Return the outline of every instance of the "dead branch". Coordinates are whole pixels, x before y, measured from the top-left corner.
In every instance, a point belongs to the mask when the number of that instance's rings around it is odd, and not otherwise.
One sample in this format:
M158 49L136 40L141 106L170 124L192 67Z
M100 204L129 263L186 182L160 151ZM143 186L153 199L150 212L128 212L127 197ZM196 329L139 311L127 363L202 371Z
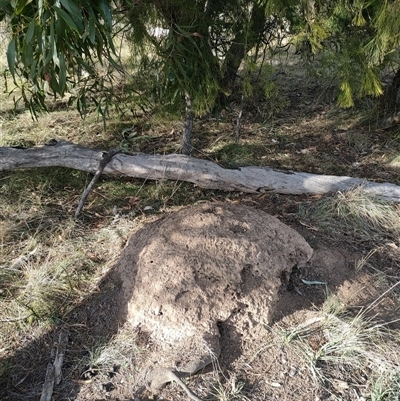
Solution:
M66 348L68 340L68 334L66 331L62 330L59 334L57 339L52 349L49 362L47 367L45 379L40 399L40 401L51 401L53 392L54 386L60 384L61 380L61 369L64 358Z
M236 169L225 169L213 162L179 154L159 155L138 154L128 155L120 153L114 156L104 169L103 174L113 176L126 176L150 180L170 179L190 182L202 188L230 191L240 191L250 193L263 193L274 192L282 194L324 194L340 191L344 191L362 185L365 192L369 193L387 201L400 202L400 186L389 183L378 183L356 178L343 176L319 175L302 172L285 171L264 167L243 167ZM104 152L63 141L59 141L53 146L46 146L27 149L19 149L6 147L0 148L0 171L22 168L52 167L60 166L96 173Z
M75 213L75 218L77 218L80 214L82 210L87 197L106 166L112 158L112 157L121 152L121 149L111 149L103 158L100 163L99 167L91 181L85 190L80 200L79 204Z

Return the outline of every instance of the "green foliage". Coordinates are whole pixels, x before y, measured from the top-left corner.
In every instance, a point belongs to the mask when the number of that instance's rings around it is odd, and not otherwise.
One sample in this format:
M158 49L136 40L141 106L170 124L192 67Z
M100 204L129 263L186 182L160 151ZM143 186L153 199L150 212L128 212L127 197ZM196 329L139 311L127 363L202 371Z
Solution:
M352 107L356 99L366 96L378 97L384 93L380 74L388 65L397 68L400 24L400 6L398 1L383 1L377 0L365 1L359 0L355 1L341 0L331 7L327 6L325 12L330 34L325 43L323 51L333 53L334 57L331 58L332 63L329 67L337 72L339 77L338 94L338 105L345 107Z
M396 0L344 0L327 2L306 0L236 0L232 1L180 0L157 1L101 0L0 0L0 19L9 22L12 35L7 51L9 71L14 81L21 89L21 98L34 115L38 107L46 108L45 98L50 94L61 96L70 93L82 115L86 115L91 103L105 119L112 105L119 107L124 101L115 101L115 70L121 67L116 61L113 35L121 31L127 33L132 45L132 56L135 60L134 98L144 105L161 104L171 111L183 110L183 99L187 94L192 99L193 111L202 114L210 110L218 99L228 94L241 64L253 48L272 45L275 31L281 29L291 35L292 43L310 64L317 53L331 53L333 62L327 67L338 72L338 103L344 107L352 106L357 98L364 96L380 96L383 92L379 74L397 56L400 42L400 3ZM249 81L243 80L243 93L246 98L252 90ZM275 89L271 86L265 90L270 93Z
M290 30L293 35L292 42L301 55L311 64L314 54L323 54L323 58L329 62L326 66L327 70L336 72L338 79L338 104L343 107L352 107L357 98L368 96L378 97L383 94L380 72L398 58L398 50L400 42L400 2L393 0L374 0L366 1L362 0L318 1L291 1L287 0L279 6L275 1L267 1L267 8L270 12L274 8L289 21Z
M111 36L112 28L112 18L109 0L54 0L50 1L36 0L9 1L5 7L1 7L0 20L7 18L12 32L12 37L8 46L7 55L9 70L15 84L21 88L22 100L34 115L38 107L46 109L45 99L50 94L63 96L67 91L76 86L78 75L84 71L93 77L95 74L94 63L103 63L104 58L112 63L113 41ZM86 96L87 92L99 92L99 84L94 87L84 87L78 95L78 106L85 110ZM99 108L100 113L105 111Z
M140 2L131 7L128 16L130 24L130 37L134 53L139 55L137 74L145 79L151 78L152 84L150 88L152 101L164 105L171 110L176 110L183 107L183 98L187 93L193 101L193 111L199 114L206 112L213 106L220 89L219 83L221 76L220 60L212 50L213 46L210 31L216 29L219 33L222 28L218 28L217 10L223 11L228 6L222 3L212 4L207 14L209 18L199 12L200 6L194 1L177 1L167 2L164 7L158 7L151 2L147 3ZM156 33L155 28L159 28L160 32ZM227 24L226 20L220 24Z

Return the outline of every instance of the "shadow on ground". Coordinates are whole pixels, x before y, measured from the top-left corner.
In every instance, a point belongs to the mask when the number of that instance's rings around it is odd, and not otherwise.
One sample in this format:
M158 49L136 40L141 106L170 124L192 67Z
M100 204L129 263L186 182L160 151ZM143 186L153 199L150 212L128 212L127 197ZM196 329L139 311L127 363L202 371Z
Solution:
M17 401L37 400L40 396L51 351L61 328L69 330L69 341L63 366L63 382L53 390L53 400L80 400L89 399L93 401L108 400L126 400L133 399L133 381L127 377L122 380L113 380L113 372L99 378L96 374L96 366L88 365L78 371L77 366L83 366L78 362L86 359L90 360L90 354L95 349L105 345L116 335L123 325L127 306L121 304L121 284L113 268L103 279L96 292L91 294L62 321L37 338L26 338L24 342L12 356L1 362L0 366L6 367L1 380L0 398L5 401ZM277 306L274 318L275 323L297 311L312 309L322 304L326 298L327 289L333 293L339 291L342 285L352 281L355 276L354 264L359 255L341 246L334 247L327 243L316 233L303 227L295 227L306 239L315 251L313 258L307 266L294 270L293 275L282 284L280 300ZM234 368L235 361L241 356L240 339L235 347L231 348L236 336L234 328L221 323L219 327L221 335L221 345L222 351L219 361L222 373ZM307 285L301 280L326 282L326 285ZM169 391L163 391L164 399L177 400ZM266 212L273 213L273 207L259 204ZM146 395L142 393L140 400L147 400ZM119 367L119 361L115 360L115 368ZM249 383L248 386L257 386L257 383ZM142 338L143 348L147 339Z

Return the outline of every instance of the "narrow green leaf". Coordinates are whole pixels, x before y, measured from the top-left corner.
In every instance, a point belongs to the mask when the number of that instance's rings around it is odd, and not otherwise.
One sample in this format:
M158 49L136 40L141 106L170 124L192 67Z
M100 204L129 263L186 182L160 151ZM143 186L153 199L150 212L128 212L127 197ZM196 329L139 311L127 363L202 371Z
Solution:
M14 13L17 15L21 14L26 5L33 1L31 0L19 0L16 5Z
M92 9L90 9L89 14L89 39L92 44L96 43L95 42L96 31L95 28L95 17L94 13Z
M48 48L44 39L43 45L43 49L42 56L44 60L43 64L46 65L48 65L49 64L51 59L52 59L53 54L52 49L53 49L53 45L54 37L52 37L51 35L47 37L49 41Z
M63 40L65 35L66 23L63 19L60 18L55 21L55 30L58 40Z
M53 92L60 93L60 87L58 82L57 81L56 77L53 75L52 74L50 81L50 86L53 91Z
M84 118L86 116L87 112L87 104L86 95L84 94L82 94L79 98L77 102L78 110L81 116L82 117Z
M62 5L68 12L75 23L79 30L79 32L83 32L84 29L82 21L83 16L82 15L81 11L77 5L72 1L66 0L59 0Z
M111 50L114 54L116 54L116 50L114 44L113 38L111 37L110 33L106 31L105 34L107 39L107 43L109 46Z
M60 95L63 95L65 90L66 84L66 70L64 54L60 54L59 59L59 81L60 91Z
M15 81L15 67L16 45L16 41L15 36L11 41L8 46L7 53L7 59L9 68L12 75Z
M37 69L38 63L38 61L37 60L33 60L33 62L31 66L30 75L31 76L41 76L42 72L40 68Z
M25 42L28 44L30 44L34 33L35 27L35 20L33 19L29 24L28 29L25 36Z
M53 23L50 24L50 44L52 53L52 57L54 65L59 65L59 60L57 52L57 41L55 37L54 28L54 20Z
M103 61L103 59L102 61L103 49L103 38L101 34L101 32L97 31L98 35L97 36L97 56L100 63L101 65Z
M11 2L8 0L0 0L0 9L5 9L5 7Z
M81 13L79 7L76 6L73 1L65 0L60 0L60 2L64 8L68 11L75 20L78 19L82 18Z
M69 28L80 34L78 27L72 19L68 13L56 6L52 6L52 8L56 11L57 15L63 19L65 21Z
M22 49L22 56L24 65L27 67L31 66L33 63L33 47L29 44L26 41Z
M99 7L101 11L103 17L107 23L110 28L112 27L112 19L111 8L108 0L100 0L99 3Z

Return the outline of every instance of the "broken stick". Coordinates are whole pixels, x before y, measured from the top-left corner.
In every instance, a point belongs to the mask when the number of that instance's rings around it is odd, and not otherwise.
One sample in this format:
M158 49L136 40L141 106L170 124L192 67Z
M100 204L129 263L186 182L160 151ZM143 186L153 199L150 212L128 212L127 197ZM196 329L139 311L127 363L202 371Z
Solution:
M111 149L103 158L100 162L99 167L96 172L93 178L85 190L80 200L79 204L75 213L75 218L77 218L80 214L82 210L87 197L106 166L112 158L112 157L121 152L122 149Z
M40 401L51 401L52 397L54 386L60 384L61 380L61 369L63 361L68 340L68 332L62 330L58 336L58 341L56 341L52 349L50 357L50 361L48 364L46 372L45 381L41 394Z

